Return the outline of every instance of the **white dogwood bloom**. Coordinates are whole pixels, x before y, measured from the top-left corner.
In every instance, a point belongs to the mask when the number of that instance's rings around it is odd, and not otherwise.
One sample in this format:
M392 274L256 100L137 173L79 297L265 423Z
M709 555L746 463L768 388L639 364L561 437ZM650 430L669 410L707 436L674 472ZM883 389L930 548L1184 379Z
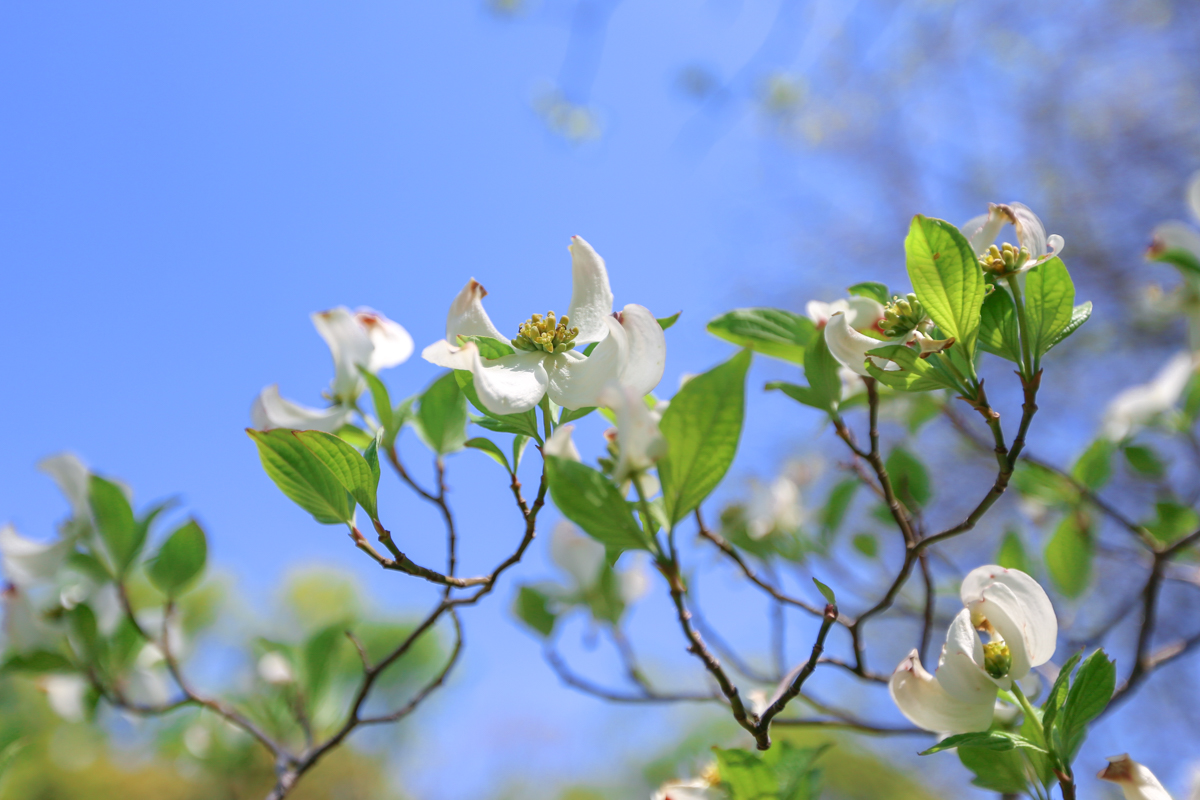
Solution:
M65 720L72 722L82 721L85 716L85 697L90 684L82 677L77 675L61 674L51 674L40 677L37 681L37 687L46 694L48 703L53 711Z
M585 588L594 584L604 562L605 554L605 547L595 540L583 534L572 524L564 520L559 522L552 530L550 540L550 552L553 562L571 576L577 586Z
M750 493L745 509L748 535L753 539L760 539L776 531L796 531L804 520L804 512L800 488L794 480L786 475L781 475L768 484L752 478Z
M89 487L90 471L86 466L75 454L67 452L43 459L37 465L38 469L47 474L52 478L66 497L71 505L73 516L80 519L90 519Z
M263 430L275 428L309 429L334 432L353 415L353 403L367 387L359 371L360 366L372 372L398 365L409 358L413 349L413 339L402 326L378 312L363 307L353 311L345 307L338 307L330 310L313 313L312 322L329 347L334 360L335 376L330 390L331 406L325 409L316 409L281 398L276 384L265 388L255 400L251 412L253 427Z
M289 685L295 681L295 674L288 660L280 652L272 651L264 654L257 662L257 671L260 678L268 684L278 686Z
M964 608L951 623L935 677L924 670L915 649L900 663L889 682L889 692L900 711L916 726L939 733L959 733L985 730L991 725L998 689L1010 689L1015 681L1027 676L1031 668L1047 662L1054 653L1058 629L1056 617L1048 596L1039 584L1023 572L988 564L967 574L960 590ZM987 631L991 640L985 645L978 631Z
M454 299L448 314L445 338L426 347L421 356L438 366L471 371L480 401L494 414L522 413L534 407L546 395L562 408L575 409L599 405L599 393L610 383L620 383L645 396L660 382L665 364L665 337L654 315L642 305L630 304L613 314L613 297L604 261L586 241L576 235L569 246L572 257L573 291L567 315L560 320L552 314L534 315L521 326L517 338L505 337L492 323L481 303L487 291L472 278ZM482 336L513 343L516 352L493 359L484 358L473 341L459 346L459 336ZM589 356L583 355L584 344L599 342Z
M1001 259L1001 264L995 270L1009 274L1024 272L1060 254L1064 246L1064 238L1056 234L1047 236L1044 225L1033 211L1023 204L1014 202L1009 204L989 204L988 212L972 219L961 227L975 254L982 257L986 255L993 259ZM1005 225L1012 225L1016 232L1019 250L1014 250L1012 255L1023 254L1015 263L1006 267L1004 263L1004 248L998 248L992 245Z
M622 483L629 478L650 468L659 459L666 454L667 444L657 425L661 415L656 415L646 404L643 392L628 386L611 384L602 391L597 398L600 404L613 410L617 419L617 435L618 457L613 477L616 482Z
M1107 406L1101 426L1102 434L1111 440L1119 441L1129 436L1161 414L1175 407L1197 367L1195 355L1187 352L1180 352L1170 358L1150 382L1125 389L1113 398Z
M1145 766L1131 759L1128 754L1108 757L1109 765L1098 773L1098 778L1118 784L1121 788L1126 800L1171 800L1170 796L1155 775Z
M61 566L72 549L73 543L68 540L60 540L46 543L33 541L18 534L13 525L4 525L0 530L0 569L7 580L18 587L25 588L37 583L54 578Z
M542 449L543 455L548 456L553 456L578 462L582 460L572 437L574 426L567 424L557 427Z
M664 783L652 796L652 800L715 800L719 796L716 791L706 779L690 779L688 780L675 780Z
M892 339L877 339L859 332L866 326L854 327L851 316L845 312L835 312L829 319L824 329L824 337L830 352L839 363L860 376L871 377L865 365L868 351L894 344L903 344L912 338L912 333ZM883 359L871 357L873 364L882 369L898 370L898 365Z
M834 314L844 313L850 326L858 330L876 325L883 316L884 308L879 302L871 298L862 296L853 296L829 302L809 301L806 305L806 314L818 329L823 328Z
M1200 232L1192 225L1178 221L1169 221L1160 224L1153 230L1151 244L1147 254L1150 258L1157 258L1171 251L1182 251L1200 263ZM1200 172L1196 172L1190 180L1187 191L1187 201L1194 220L1200 223Z

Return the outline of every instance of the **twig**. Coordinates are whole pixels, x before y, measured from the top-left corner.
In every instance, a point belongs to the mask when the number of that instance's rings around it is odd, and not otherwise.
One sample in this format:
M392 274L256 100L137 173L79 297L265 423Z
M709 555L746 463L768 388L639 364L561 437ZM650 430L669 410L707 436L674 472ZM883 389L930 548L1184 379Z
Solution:
M552 641L547 641L543 649L545 659L563 683L585 693L611 702L641 704L684 702L707 702L718 701L722 698L717 694L685 693L663 693L639 682L640 692L634 694L608 689L592 682L574 673L554 647Z

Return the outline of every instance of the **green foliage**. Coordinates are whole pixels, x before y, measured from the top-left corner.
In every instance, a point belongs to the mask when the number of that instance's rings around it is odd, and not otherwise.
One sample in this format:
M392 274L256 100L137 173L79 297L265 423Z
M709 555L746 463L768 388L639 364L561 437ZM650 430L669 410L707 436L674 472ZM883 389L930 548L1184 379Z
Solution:
M1090 519L1083 511L1076 511L1065 515L1058 525L1046 546L1045 555L1045 565L1054 584L1063 595L1070 598L1080 597L1089 584L1094 553Z
M131 505L122 489L114 483L96 475L91 475L89 485L89 503L101 538L117 574L122 576L135 561L145 542L146 529L136 523Z
M967 746L994 751L1008 751L1018 748L1030 749L1045 752L1045 750L1017 733L1001 730L990 730L988 731L967 733L950 736L933 746L919 753L919 755L929 755L962 746Z
M1154 480L1162 479L1166 472L1166 465L1156 451L1151 447L1143 445L1135 445L1131 444L1123 446L1122 451L1128 464L1134 472L1143 477Z
M255 441L264 469L282 492L322 524L348 524L353 518L355 501L337 478L316 455L288 430L278 429L263 431L247 429L247 434Z
M204 570L207 557L206 535L196 520L189 520L173 532L162 545L156 555L146 563L147 576L152 584L165 594L172 597L178 594L197 579Z
M363 455L338 437L319 431L296 431L292 434L315 456L364 510L372 520L378 520L377 497L377 485L379 477L377 458L374 470Z
M468 342L474 343L478 349L481 358L491 360L514 354L515 350L509 342L491 337L479 335L466 336L460 335L457 338L460 346Z
M831 412L836 411L841 400L842 384L839 372L840 365L831 353L823 336L814 336L805 352L804 368L805 376L814 395L820 399L821 407Z
M1089 319L1093 310L1091 301L1088 301L1073 308L1070 319L1067 324L1050 342L1046 349L1047 352L1071 335Z
M542 637L548 637L552 632L557 619L556 614L550 610L550 599L546 593L532 586L522 586L518 591L514 604L514 614L523 622Z
M713 319L707 325L708 332L725 340L768 356L804 366L806 349L817 333L814 323L806 317L785 310L768 308L749 308L734 310Z
M996 288L985 299L982 305L979 344L983 350L1017 364L1021 363L1021 352L1018 323L1015 305L1012 295L1002 288Z
M1055 681L1043 702L1043 726L1048 735L1052 733L1057 716L1065 704L1070 686L1070 677L1082 657L1082 652L1077 652L1070 657L1067 662L1063 664Z
M844 521L860 483L857 478L846 478L835 485L831 491L826 502L820 514L820 523L823 535L827 540L833 537L840 528Z
M897 496L910 510L915 510L928 504L932 496L932 484L927 470L916 456L903 447L895 447L886 460L885 465Z
M836 598L835 594L831 588L816 578L812 578L812 579L817 588L825 599L830 605L836 605Z
M488 439L481 437L474 437L463 442L465 447L478 450L484 453L501 465L507 471L512 472L505 454L495 443Z
M889 361L898 366L898 369L882 369L869 359L866 366L869 373L881 383L891 388L909 392L919 392L940 389L949 389L959 392L965 391L944 370L937 367L939 355L931 355L927 358L923 358L913 349L903 345L887 345L868 351L871 356Z
M996 561L998 565L1008 569L1016 569L1027 574L1032 574L1033 568L1032 562L1028 555L1019 533L1014 528L1005 532L997 553Z
M1061 334L1073 320L1075 289L1066 267L1059 258L1055 257L1027 271L1025 279L1024 296L1027 319L1030 331L1030 345L1035 358L1040 358L1058 341Z
M728 791L730 800L815 800L820 794L821 771L813 766L815 761L828 746L813 748L799 748L786 741L781 741L765 752L754 752L743 750L714 748L722 785Z
M103 654L102 647L103 643L99 635L95 613L87 603L80 603L66 613L70 641L79 658L88 663L94 663L100 661Z
M1059 715L1052 736L1056 743L1055 750L1069 763L1074 757L1085 738L1087 725L1102 713L1110 701L1115 690L1116 674L1115 662L1109 659L1103 650L1097 650L1082 663L1071 684L1064 706Z
M616 486L600 472L583 464L567 459L551 456L545 460L551 498L562 514L606 547L620 551L631 549L650 549L645 537L630 511L627 503Z
M665 331L673 326L677 322L683 311L679 311L672 315L662 318L658 318L656 320L659 324L661 329Z
M1200 258L1190 250L1184 247L1177 247L1148 252L1148 260L1171 264L1179 269L1186 276L1200 276Z
M1026 461L1019 461L1012 479L1013 485L1023 497L1050 506L1072 505L1079 500L1079 491L1068 479L1056 472Z
M375 415L383 432L381 439L381 445L386 449L390 448L394 443L401 428L406 420L411 401L396 409L392 408L389 392L382 380L363 366L359 365L359 372L366 382L372 398Z
M1169 545L1186 535L1200 529L1200 515L1193 508L1170 501L1161 501L1155 504L1156 517L1143 525L1159 542L1165 545Z
M1072 467L1071 472L1072 476L1090 490L1095 491L1103 487L1110 480L1112 473L1112 458L1115 453L1116 445L1109 439L1102 437L1092 442Z
M472 418L473 422L489 430L502 433L509 433L528 436L541 443L540 433L538 429L536 411L532 409L518 414L504 415L493 414L481 402L474 387L472 373L465 370L455 370L453 374L456 382L463 394L475 408L485 416Z
M661 420L659 427L668 444L667 454L657 463L666 515L672 527L701 504L725 475L735 456L743 423L745 404L745 377L751 362L750 351L741 351L728 361L690 380L671 401Z
M985 747L964 745L957 748L957 754L961 762L974 776L972 783L980 788L1004 794L1025 794L1028 785L1026 761L1016 751L1004 753Z
M975 253L957 227L945 221L917 215L913 220L905 242L907 270L915 292L944 337L954 338L969 364L973 356L980 325L980 313L984 299L985 281Z
M869 558L874 558L878 555L879 549L878 541L875 535L868 533L861 533L855 535L852 539L852 545L856 551Z
M886 305L892 298L886 285L878 282L860 282L848 288L848 293L853 296L860 296L869 298L878 302L882 305Z
M417 430L423 441L439 456L462 449L467 439L466 432L467 417L466 400L454 372L447 372L432 383L420 397L416 414Z

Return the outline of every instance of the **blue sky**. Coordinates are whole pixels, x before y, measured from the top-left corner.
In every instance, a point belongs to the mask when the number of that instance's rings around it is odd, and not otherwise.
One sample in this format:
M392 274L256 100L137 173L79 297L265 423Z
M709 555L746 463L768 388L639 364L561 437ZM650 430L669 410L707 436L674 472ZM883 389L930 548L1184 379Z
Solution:
M254 394L276 381L286 397L316 405L333 372L307 314L336 305L373 306L406 326L420 347L441 336L448 302L470 276L487 286L490 315L506 331L533 312L564 311L570 292L568 237L582 234L607 260L618 306L635 301L662 315L685 312L668 336L669 356L662 394L672 394L681 374L704 370L732 351L703 332L706 319L740 304L799 306L807 295L829 299L850 282L899 275L899 261L878 268L837 258L804 259L796 240L820 235L804 222L839 213L856 215L898 254L909 214L916 210L957 220L973 214L986 198L897 212L869 195L870 173L799 161L763 146L763 119L748 109L723 115L698 148L688 135L706 124L672 78L682 65L700 60L716 75L737 75L771 31L775 2L615 3L603 44L567 55L570 19L557 3L526 19L502 20L474 2L401 3L5 4L0 11L0 104L0 236L5 312L0 318L0 418L8 421L0 462L0 516L29 535L46 536L65 506L34 464L45 455L72 449L95 469L130 482L142 502L177 493L208 527L214 564L234 575L243 593L265 611L282 576L297 565L333 564L360 576L382 608L416 609L429 600L426 589L377 572L335 529L317 526L270 485L243 430ZM516 775L587 779L674 737L693 711L612 709L558 686L531 639L508 618L511 578L488 606L467 612L468 658L447 691L421 716L422 739L400 755L402 782L425 799L469 798ZM476 453L450 460L464 531L464 572L482 571L509 549L519 534L499 468ZM772 470L820 429L816 417L756 391L751 426L729 485ZM554 79L598 111L603 137L575 145L550 132L532 106ZM441 531L431 510L396 488L383 501L407 550L431 563L441 559ZM438 374L416 357L385 375L396 398L418 391ZM822 54L821 26L839 23L831 11L785 56L803 66ZM724 575L712 590L740 598L720 616L731 622L760 607ZM695 669L672 640L647 644L664 669ZM635 615L635 634L663 631L665 605L653 600ZM551 574L542 544L512 578L530 581ZM796 187L825 187L827 206L801 206ZM759 364L750 381L789 376L785 366ZM943 132L936 145L953 154L971 143ZM748 641L765 628L755 621L743 633ZM423 459L409 433L408 460ZM599 448L598 422L585 429Z

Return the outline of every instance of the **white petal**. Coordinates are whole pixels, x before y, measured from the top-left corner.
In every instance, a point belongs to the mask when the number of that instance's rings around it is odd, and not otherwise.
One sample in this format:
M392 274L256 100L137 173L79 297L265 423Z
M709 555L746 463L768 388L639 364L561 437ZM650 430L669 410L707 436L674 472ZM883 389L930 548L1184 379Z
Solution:
M806 314L813 323L819 328L824 326L832 315L836 313L849 311L849 302L845 299L840 299L829 303L818 301L809 301L806 305Z
M1101 429L1109 439L1120 441L1147 423L1175 406L1195 371L1196 363L1194 356L1185 351L1176 354L1166 363L1149 383L1127 388L1114 397L1106 409Z
M9 582L19 587L24 588L41 581L53 578L71 550L73 542L66 540L60 540L48 543L37 542L21 536L11 524L0 527L0 556L2 560L3 573Z
M277 385L272 385L265 388L255 400L251 409L252 426L258 430L268 430L278 428L301 430L318 430L331 433L335 432L350 420L353 411L341 406L335 406L325 409L317 409L298 404L281 397Z
M993 244L1002 227L1009 219L1002 206L995 204L989 204L989 213L973 218L963 225L960 229L969 242L973 251L977 254L983 253Z
M609 335L602 339L589 356L585 357L576 350L550 356L546 361L549 380L548 390L551 400L564 408L575 409L600 405L600 394L606 386L619 380L623 368L628 360L628 336L624 328L611 316L605 316L603 320Z
M572 439L573 425L567 424L557 428L546 442L542 453L547 456L554 456L580 462L581 458L577 448Z
M968 703L951 696L934 677L925 670L920 663L918 651L914 649L898 666L889 682L889 693L899 709L912 723L926 730L941 733L958 733L986 730L992 723L995 693L986 702Z
M81 676L53 674L44 676L38 680L38 686L47 696L48 703L53 711L67 721L76 722L82 721L85 715L84 700L89 685Z
M617 418L619 457L613 478L618 482L623 481L632 474L647 469L666 453L666 441L659 429L655 418L645 403L644 396L630 387L610 384L599 395L601 405L613 409Z
M473 344L463 349L471 354L472 359L471 370L474 377L474 386L480 400L490 412L501 415L520 413L534 408L546 393L548 379L544 363L548 354L541 352L521 352L484 362Z
M961 595L964 605L974 614L986 618L1009 647L1013 659L1009 677L1015 680L1023 678L1032 667L1041 665L1052 657L1056 646L1058 626L1053 606L1043 588L1032 578L1019 570L1002 568L996 565L987 565L971 571L962 582Z
M446 331L446 340L452 344L456 344L458 335L468 336L477 335L506 340L504 336L493 324L482 305L482 298L487 295L487 290L472 277L452 302L447 318Z
M842 364L861 376L871 377L865 366L866 352L884 346L888 343L867 337L849 326L846 313L838 312L831 317L826 325L824 334L826 343L832 355Z
M1200 260L1200 232L1191 226L1181 222L1172 221L1160 224L1152 231L1152 243L1150 249L1150 255L1159 254L1169 250L1183 250L1192 254Z
M15 652L22 653L42 649L51 649L57 644L59 637L34 608L25 592L13 585L0 590L0 599L3 610L3 627L6 647Z
M369 367L374 346L366 330L360 325L351 311L343 306L330 310L314 313L312 319L314 325L331 350L335 366L335 376L332 389L335 396L343 400L354 400L365 387L357 368L358 365Z
M424 349L421 354L423 359L441 367L452 369L470 370L474 361L477 349L474 343L470 342L460 347L443 339L435 342Z
M373 373L381 369L392 367L404 362L411 356L414 346L412 338L405 328L380 313L367 308L359 307L355 313L355 319L366 332L373 348L367 368Z
M848 311L846 313L847 321L851 328L860 331L874 326L884 315L884 308L879 302L869 297L853 296L847 300Z
M550 552L552 561L573 577L577 586L586 589L594 584L605 559L605 549L602 544L582 534L570 522L560 521L552 530L550 541Z
M40 470L51 476L71 504L74 516L85 519L90 516L89 491L90 471L74 453L62 453L42 460L37 465Z
M604 261L586 241L578 236L573 236L569 247L572 257L572 269L573 281L572 296L568 312L571 326L580 328L576 342L585 343L602 340L608 331L602 320L611 315L613 308L613 297Z
M983 643L972 625L970 611L964 608L954 619L948 631L940 665L936 674L938 681L951 696L973 705L982 703L984 697L994 703L998 683L992 679L984 669L984 658ZM1002 688L1008 688L1012 683L1006 679Z
M1190 179L1187 191L1188 204L1194 218L1198 222L1200 222L1200 171L1196 171Z
M665 368L666 344L663 330L651 312L643 306L629 303L620 314L620 323L627 335L628 349L627 358L619 378L621 383L630 387L640 395L646 395L655 388L661 380Z
M651 577L647 569L641 553L636 553L630 566L618 574L621 597L626 604L631 604L645 596L650 587Z
M1170 796L1155 775L1145 766L1131 759L1127 753L1118 756L1108 757L1109 765L1098 774L1099 778L1116 783L1121 787L1126 800L1171 800Z
M671 781L662 784L650 800L712 800L717 796L707 781L700 779Z
M257 664L257 671L260 678L266 683L277 686L287 685L294 682L295 676L291 666L287 659L280 652L272 651L262 655Z
M1035 260L1047 254L1047 237L1044 225L1033 211L1021 203L1012 203L1008 205L1015 219L1014 225L1020 246L1026 248Z

